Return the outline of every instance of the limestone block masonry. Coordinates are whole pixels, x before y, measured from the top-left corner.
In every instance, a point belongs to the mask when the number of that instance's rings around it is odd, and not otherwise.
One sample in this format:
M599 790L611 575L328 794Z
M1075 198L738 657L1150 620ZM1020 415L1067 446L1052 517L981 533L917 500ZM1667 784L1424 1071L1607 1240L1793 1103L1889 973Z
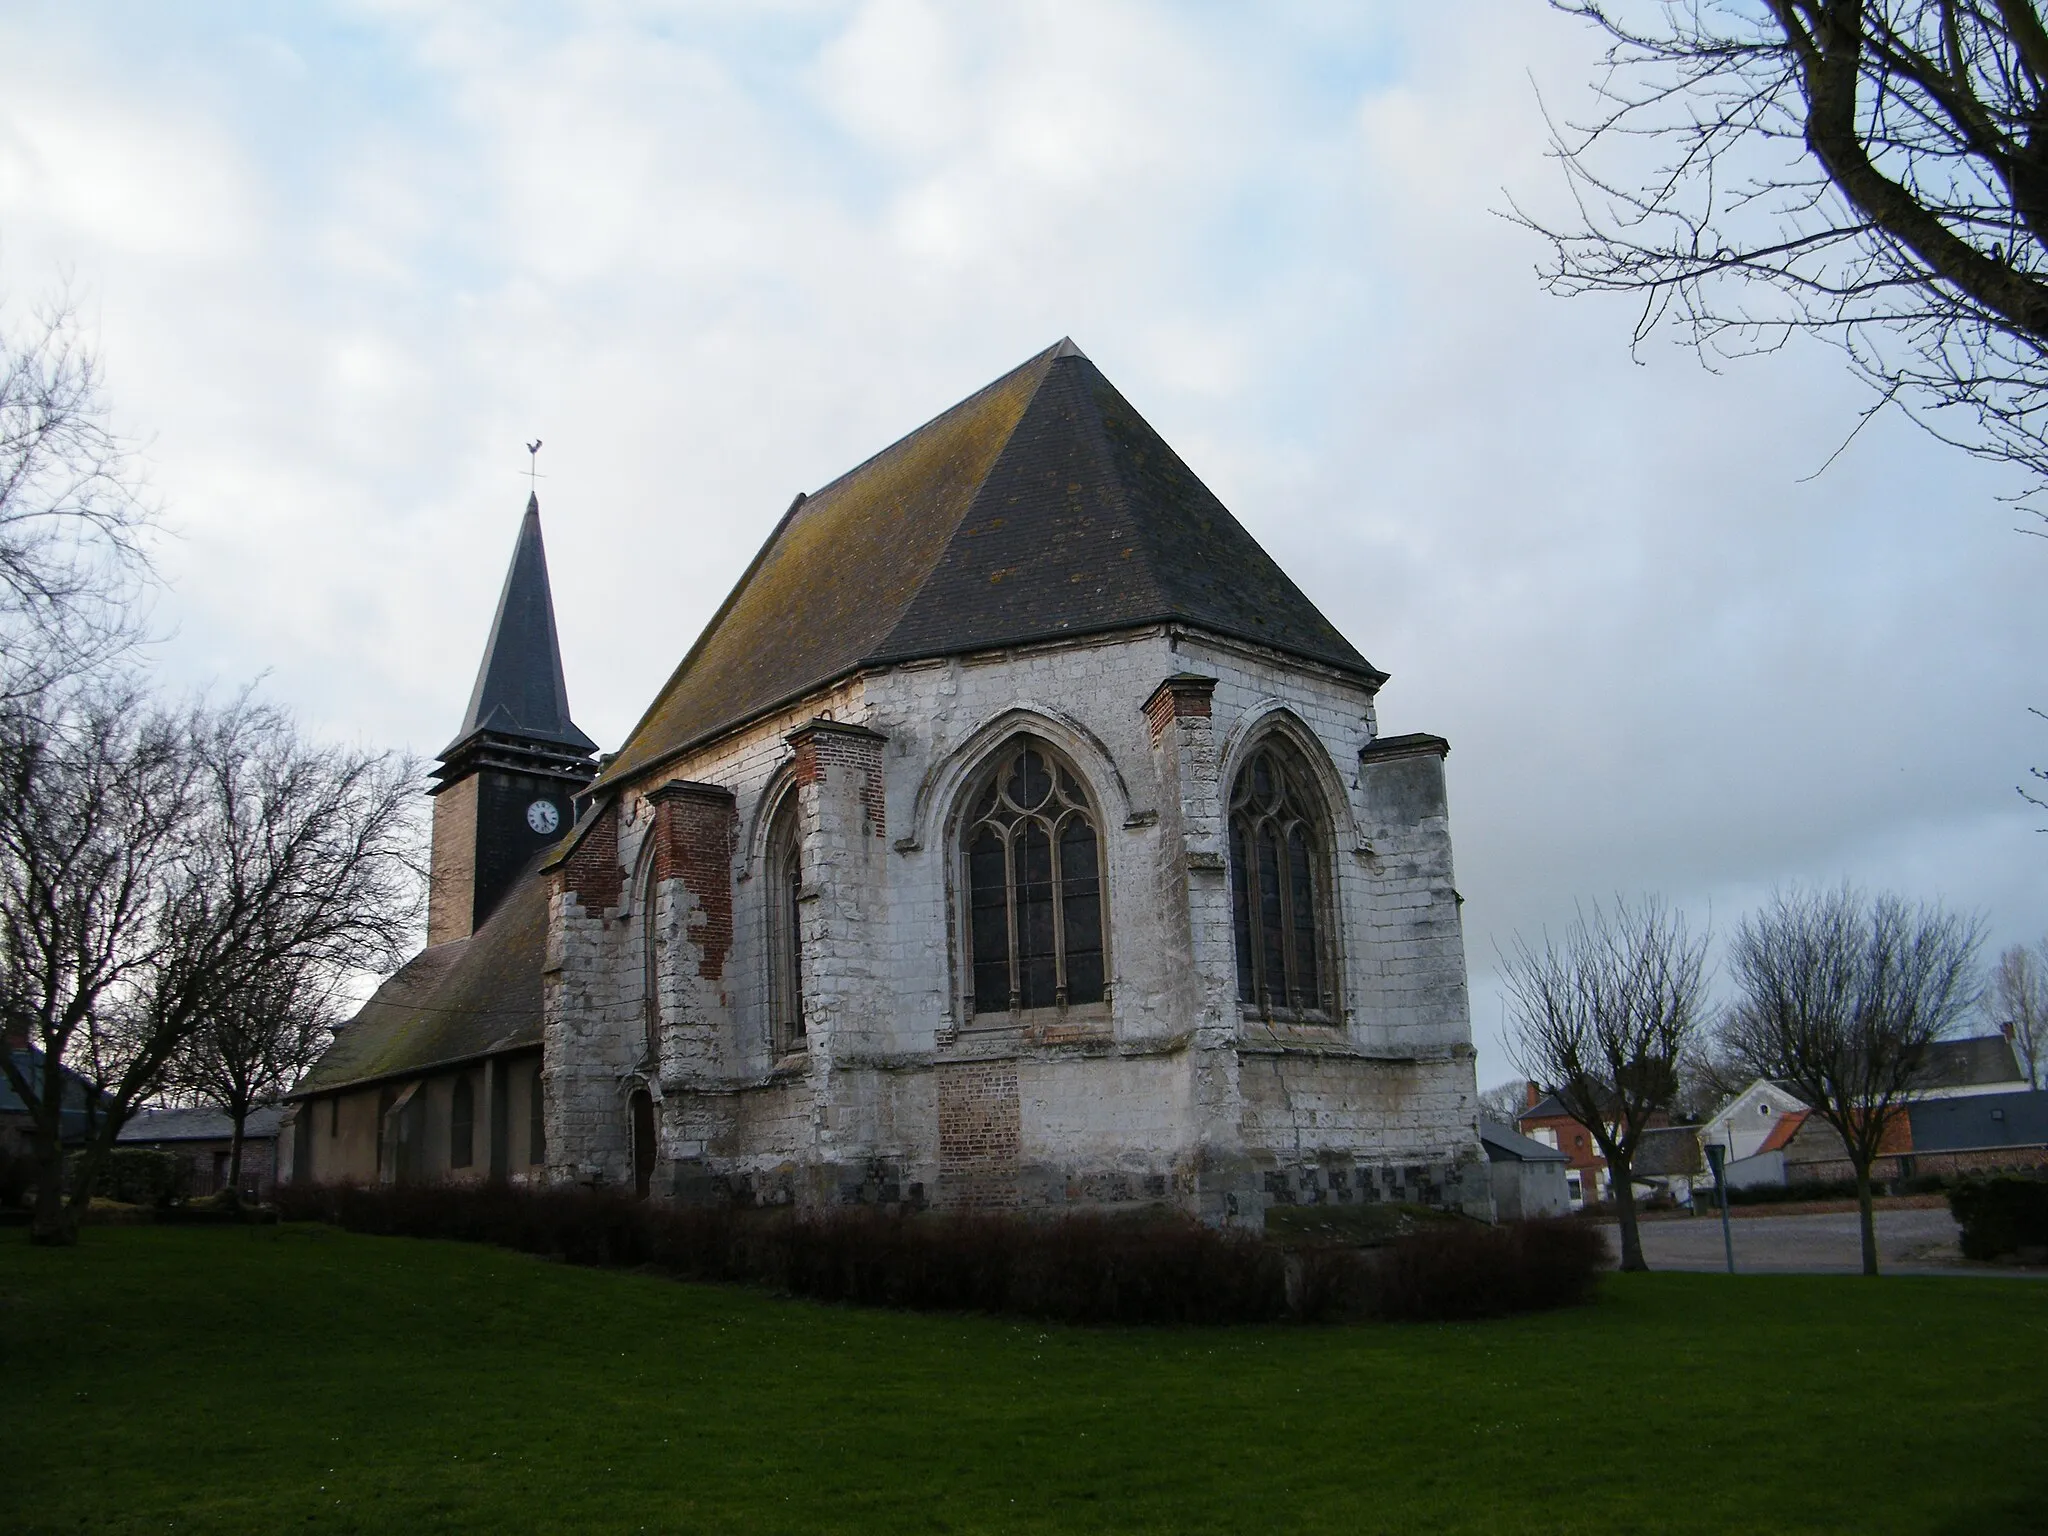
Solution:
M547 1172L552 1180L628 1186L634 1177L630 1102L642 1090L656 1102L656 1194L683 1200L1034 1210L1172 1205L1218 1223L1259 1227L1273 1204L1412 1200L1490 1214L1490 1185L1477 1142L1474 1062L1440 738L1377 739L1372 687L1357 676L1178 624L867 670L609 788L555 857L544 995ZM1104 997L1014 1011L977 1011L966 823L993 759L1020 736L1033 737L1085 796L1101 922ZM1287 1009L1240 998L1246 900L1281 909L1281 892L1233 878L1232 793L1265 747L1285 753L1312 808L1288 908L1295 943L1314 942L1320 1001ZM772 1028L769 959L777 922L795 924L802 1030ZM797 887L768 877L770 820L793 804L799 830ZM1019 916L1015 943L1056 942ZM1050 884L1015 899L1051 902Z

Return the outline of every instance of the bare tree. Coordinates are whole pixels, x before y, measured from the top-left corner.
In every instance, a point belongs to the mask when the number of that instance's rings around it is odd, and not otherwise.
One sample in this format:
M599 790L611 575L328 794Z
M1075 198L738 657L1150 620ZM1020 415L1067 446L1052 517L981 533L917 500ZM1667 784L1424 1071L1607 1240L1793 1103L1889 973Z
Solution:
M1631 1163L1646 1131L1671 1105L1678 1090L1677 1067L1700 1026L1705 993L1707 940L1691 937L1685 919L1654 896L1633 903L1617 900L1610 915L1595 904L1554 943L1547 934L1540 948L1516 938L1503 966L1513 1010L1507 1049L1517 1069L1546 1086L1593 1137L1608 1165L1621 1228L1622 1270L1645 1270L1631 1182Z
M14 698L105 662L136 638L136 599L149 570L143 539L151 522L131 454L109 426L99 364L69 303L61 299L18 326L0 322L0 699Z
M1518 219L1553 242L1545 280L1556 293L1619 292L1639 297L1638 342L1666 323L1710 359L1773 350L1798 333L1836 343L1884 402L1897 401L1942 439L2048 478L2048 445L2039 428L2048 402L2048 33L2034 4L2003 0L1552 0L1555 8L1588 21L1608 38L1597 111L1586 121L1553 127L1553 148L1575 195L1577 220L1554 226L1517 211Z
M1976 1002L1974 968L1980 925L1933 906L1912 906L1892 894L1870 899L1845 885L1826 892L1782 891L1761 911L1742 920L1731 943L1730 963L1743 996L1724 1021L1723 1039L1754 1073L1783 1081L1840 1137L1855 1174L1861 1220L1863 1273L1878 1274L1870 1169L1925 1066L1930 1047Z
M1523 1079L1514 1079L1483 1090L1478 1097L1480 1112L1487 1117L1511 1128L1515 1127L1527 1104L1527 1082Z
M2031 1088L2040 1089L2044 1066L2048 1066L2048 938L2031 945L2012 945L2002 953L1993 974L1989 998L1994 1024L2006 1031Z
M43 1053L35 1082L3 1056L10 1084L30 1107L39 1177L34 1240L70 1243L95 1173L137 1105L163 1085L168 1067L206 1021L231 1017L285 974L336 977L389 965L408 940L419 903L412 765L389 756L306 744L283 713L249 702L175 715L153 706L136 688L85 681L17 700L0 732L0 1003L9 1032L26 1035ZM64 1065L93 1084L83 1164L65 1198L61 1120Z
M165 1084L174 1093L221 1110L231 1121L231 1144L226 1199L238 1201L247 1121L254 1108L278 1099L325 1051L342 1011L334 977L300 960L287 958L268 971L251 977L202 1020L166 1069Z

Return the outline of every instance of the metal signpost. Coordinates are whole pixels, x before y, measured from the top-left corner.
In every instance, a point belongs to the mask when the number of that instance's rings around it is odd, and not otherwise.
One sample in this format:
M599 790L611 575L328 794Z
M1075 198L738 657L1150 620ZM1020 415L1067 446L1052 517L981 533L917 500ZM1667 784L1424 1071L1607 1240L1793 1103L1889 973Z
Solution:
M1708 1143L1705 1148L1706 1155L1715 1178L1720 1202L1720 1211L1728 1273L1734 1274L1735 1270L1724 1167L1726 1148L1718 1143Z

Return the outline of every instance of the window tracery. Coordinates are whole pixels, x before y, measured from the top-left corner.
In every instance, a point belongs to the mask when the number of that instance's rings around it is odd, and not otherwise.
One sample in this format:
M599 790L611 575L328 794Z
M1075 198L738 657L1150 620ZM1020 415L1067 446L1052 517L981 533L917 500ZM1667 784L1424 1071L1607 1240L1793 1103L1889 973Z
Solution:
M1245 763L1233 784L1230 805L1230 870L1239 1002L1267 1016L1326 1018L1334 1011L1329 957L1327 836L1307 768L1281 741L1260 744Z
M1023 735L1005 744L970 794L961 834L966 868L972 1011L981 1015L1098 1004L1106 999L1106 981L1099 836L1094 811L1079 779L1041 739Z

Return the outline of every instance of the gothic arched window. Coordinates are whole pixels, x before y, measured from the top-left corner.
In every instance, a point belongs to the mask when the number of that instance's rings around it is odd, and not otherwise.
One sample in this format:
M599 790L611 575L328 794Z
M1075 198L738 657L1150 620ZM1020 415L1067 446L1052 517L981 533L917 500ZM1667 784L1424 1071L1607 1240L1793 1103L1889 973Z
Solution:
M1099 839L1095 817L1081 782L1042 741L1026 736L1007 742L970 793L962 832L968 889L973 1012L984 1014L1101 1003L1106 995Z
M657 1067L660 1060L662 1014L659 931L658 926L658 890L656 860L649 855L641 887L643 954L643 1013L645 1061Z
M1230 870L1239 1001L1264 1013L1327 1016L1333 1006L1327 938L1327 846L1317 797L1306 767L1294 752L1278 741L1258 746L1238 774L1230 797Z
M802 892L801 823L796 793L786 794L771 820L765 859L768 912L769 1007L773 1047L777 1055L802 1046L806 1041L801 969L801 909L799 904Z

